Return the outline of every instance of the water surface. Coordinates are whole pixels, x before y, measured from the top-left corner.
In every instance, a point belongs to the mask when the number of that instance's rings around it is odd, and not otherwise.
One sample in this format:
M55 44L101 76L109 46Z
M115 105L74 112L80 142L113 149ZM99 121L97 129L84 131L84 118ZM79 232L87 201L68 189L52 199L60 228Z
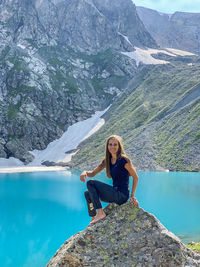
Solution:
M36 267L45 266L56 251L70 236L86 228L90 220L87 214L87 209L84 197L84 192L86 188L85 184L80 182L79 177L81 171L75 170L70 171L54 172L18 173L4 174L0 174L0 266L19 267ZM136 194L142 208L149 212L153 213L162 223L166 227L177 235L186 243L190 241L200 241L200 173L176 173L146 172L138 172L139 176L139 182ZM105 171L95 177L95 178L111 184L111 180L105 177Z

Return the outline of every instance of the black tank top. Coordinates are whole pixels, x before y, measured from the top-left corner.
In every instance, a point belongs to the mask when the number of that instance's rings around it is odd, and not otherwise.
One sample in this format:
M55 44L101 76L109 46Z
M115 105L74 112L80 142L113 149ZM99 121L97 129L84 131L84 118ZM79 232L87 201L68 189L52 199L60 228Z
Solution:
M123 193L128 197L129 195L129 173L124 167L127 162L128 164L128 161L123 157L117 159L115 164L110 163L110 172L113 182L113 187L114 187L119 191Z

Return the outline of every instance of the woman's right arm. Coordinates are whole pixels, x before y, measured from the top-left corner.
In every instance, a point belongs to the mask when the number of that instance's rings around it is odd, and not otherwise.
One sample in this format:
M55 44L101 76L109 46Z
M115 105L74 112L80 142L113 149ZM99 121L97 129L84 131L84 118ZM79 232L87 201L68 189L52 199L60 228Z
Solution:
M80 176L80 180L83 182L85 182L85 179L87 179L87 177L93 177L98 173L102 171L105 167L105 164L103 160L102 163L97 166L93 171L83 171Z

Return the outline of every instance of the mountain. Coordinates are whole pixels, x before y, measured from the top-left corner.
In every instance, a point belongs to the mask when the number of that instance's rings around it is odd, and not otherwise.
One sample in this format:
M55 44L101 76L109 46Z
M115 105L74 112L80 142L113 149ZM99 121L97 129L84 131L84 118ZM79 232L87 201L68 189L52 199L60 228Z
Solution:
M143 7L137 7L137 12L140 18L148 31L156 41L159 46L162 47L176 48L179 49L189 51L200 54L200 30L199 26L200 22L200 13L176 12L173 14L167 14L158 12L154 10Z
M28 151L45 149L49 143L59 137L74 123L88 118L98 110L103 110L111 104L111 108L104 115L106 123L99 131L80 145L80 150L72 160L71 165L77 168L93 167L103 158L105 140L112 132L121 135L124 139L127 152L138 170L169 170L198 171L200 159L199 152L200 145L199 134L199 57L173 50L178 47L190 51L197 51L197 42L193 42L194 31L199 36L196 26L198 21L198 14L175 13L171 16L143 9L148 13L141 18L141 9L135 7L131 0L115 0L111 2L107 0L12 0L8 1L2 0L0 4L0 146L0 158L16 157L26 164L33 160L33 155ZM146 21L161 25L163 36L155 27L153 32L146 26ZM158 50L158 44L164 46L169 46L174 49ZM189 30L192 22L194 26ZM167 39L169 44L165 45Z
M100 130L80 144L78 153L72 159L72 166L76 168L85 169L91 169L101 162L104 156L105 144L105 140L112 134L117 134L122 136L125 145L125 149L137 170L147 171L152 170L193 171L200 171L200 77L199 73L200 63L200 59L195 57L175 58L169 56L170 64L141 66L135 77L129 82L125 91L119 95L115 102L105 115L106 122Z
M116 49L120 51L130 49L135 45L153 47L157 47L155 42L145 28L138 16L134 5L131 0L114 0L111 5L109 0L102 1L92 0L69 0L61 1L39 0L12 0L8 2L4 0L1 3L1 29L5 44L12 41L16 44L20 44L26 47L31 47L46 45L62 45L70 47L77 51L92 52L96 53L111 48ZM129 38L128 42L125 37Z
M113 102L115 98L126 86L128 82L135 74L137 67L135 61L125 56L120 52L133 51L135 45L142 47L157 47L156 43L144 26L137 14L136 9L131 0L98 1L94 0L12 0L8 1L2 0L0 4L0 77L0 157L7 158L12 156L19 159L25 163L32 161L34 157L28 151L36 149L43 149L52 141L61 136L66 129L75 122L88 118L97 110L102 110Z

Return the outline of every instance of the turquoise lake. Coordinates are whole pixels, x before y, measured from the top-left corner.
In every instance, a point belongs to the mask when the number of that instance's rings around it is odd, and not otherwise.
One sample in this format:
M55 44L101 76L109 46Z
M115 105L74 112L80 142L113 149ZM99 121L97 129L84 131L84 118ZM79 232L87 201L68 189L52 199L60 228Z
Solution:
M87 185L79 181L80 170L66 170L68 171L0 174L0 267L38 267L45 266L56 251L68 238L79 231L84 230L90 221L88 216L84 193ZM167 229L175 233L185 243L192 241L200 241L200 173L190 173L138 172L139 180L136 195L142 208L147 211L155 215ZM94 178L111 184L111 180L105 177L105 171L98 175ZM132 184L132 178L130 178L130 187Z

